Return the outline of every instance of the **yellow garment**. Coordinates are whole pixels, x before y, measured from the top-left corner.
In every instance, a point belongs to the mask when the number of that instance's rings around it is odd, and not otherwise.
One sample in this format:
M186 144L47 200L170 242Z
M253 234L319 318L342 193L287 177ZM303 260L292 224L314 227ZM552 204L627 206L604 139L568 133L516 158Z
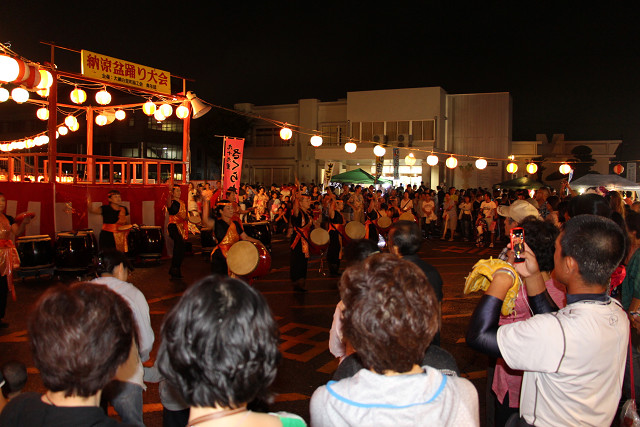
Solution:
M464 294L468 294L480 290L487 291L496 271L500 269L506 269L513 273L515 279L513 285L508 291L503 303L501 310L502 315L507 316L513 312L515 305L515 300L518 294L519 288L522 284L522 280L513 266L507 262L499 259L479 260L474 266L471 272L466 279L464 290Z

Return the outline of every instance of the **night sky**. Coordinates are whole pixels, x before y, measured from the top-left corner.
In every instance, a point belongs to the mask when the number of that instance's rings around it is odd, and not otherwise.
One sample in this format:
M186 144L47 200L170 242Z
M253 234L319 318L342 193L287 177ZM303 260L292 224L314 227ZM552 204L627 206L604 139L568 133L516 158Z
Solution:
M146 2L143 8L132 2L66 2L64 7L48 2L33 1L3 5L0 42L11 42L12 50L38 63L49 60L49 47L38 42L47 40L76 50L84 49L169 71L196 80L187 87L208 103L225 106L247 101L258 105L296 102L302 98L317 98L325 102L345 98L348 91L437 86L452 94L509 91L513 99L513 140L533 140L537 133L564 133L569 140L590 139L624 139L624 146L620 154L628 160L640 158L640 35L637 10L618 7L615 1L593 8L586 2L556 3L538 2L388 2L382 6L371 6L371 2L208 2L205 7L177 6L193 2L174 2L170 8L160 3ZM57 49L56 62L60 69L79 72L80 55ZM174 91L179 91L178 82L174 81Z

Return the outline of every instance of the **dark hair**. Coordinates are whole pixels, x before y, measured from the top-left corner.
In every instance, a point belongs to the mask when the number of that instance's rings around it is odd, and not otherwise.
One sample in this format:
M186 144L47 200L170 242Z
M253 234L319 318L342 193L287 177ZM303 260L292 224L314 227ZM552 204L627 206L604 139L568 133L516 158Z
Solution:
M225 208L226 204L230 204L231 203L229 200L225 199L223 200L219 200L214 208L216 218L220 218L222 210Z
M344 247L344 255L345 261L348 265L358 263L362 261L372 254L381 252L376 243L369 239L356 239L358 240L353 240Z
M620 263L626 250L625 235L621 228L611 220L597 215L578 215L565 223L560 241L563 257L570 256L576 260L580 274L586 283L606 286L612 273Z
M268 388L276 377L276 366L280 359L278 344L279 334L277 325L263 296L241 280L214 275L198 281L188 289L178 303L167 315L162 328L162 342L160 346L157 363L161 372L173 387L180 389L185 402L191 406L212 407L218 405L224 407L238 407L257 398L268 398Z
M108 273L112 273L117 266L123 264L125 268L130 271L134 271L134 266L124 253L112 248L108 248L101 251L98 255L98 261L97 270L99 274Z
M416 254L420 248L422 241L420 229L417 223L413 221L404 220L400 220L393 224L389 232L389 236L390 244L397 247L402 256Z
M107 198L109 198L114 195L120 195L121 193L117 190L110 190L107 194Z
M525 242L531 249L535 255L541 272L542 271L551 272L554 268L554 263L555 241L559 233L558 229L553 223L538 219L533 216L529 216L523 220L521 226L524 230Z
M551 195L553 196L549 196L546 201L550 206L553 211L557 211L558 210L558 206L560 202L560 198L556 195Z
M28 377L26 367L23 363L15 360L11 360L3 365L0 370L6 382L3 388L7 395L13 393L18 392L23 389L26 384Z
M636 232L636 238L640 238L640 213L633 211L629 211L626 216L625 220L628 232L630 233L634 231Z
M424 274L417 265L390 254L375 254L359 264L349 267L342 275L340 281L340 293L345 306L343 314L343 334L356 350L365 367L381 374L387 371L404 372L411 370L414 364L420 365L427 349L440 326L440 307L434 291Z
M585 214L596 215L608 218L611 216L611 209L609 204L604 197L597 194L590 193L576 196L571 198L569 202L568 212L570 217L572 218L579 215Z
M114 377L118 367L126 361L131 349L134 337L134 327L131 310L123 298L103 285L80 282L67 287L61 285L47 290L37 302L29 320L28 329L34 362L39 371L45 387L54 392L64 391L66 397L76 395L82 397L92 396L105 387Z

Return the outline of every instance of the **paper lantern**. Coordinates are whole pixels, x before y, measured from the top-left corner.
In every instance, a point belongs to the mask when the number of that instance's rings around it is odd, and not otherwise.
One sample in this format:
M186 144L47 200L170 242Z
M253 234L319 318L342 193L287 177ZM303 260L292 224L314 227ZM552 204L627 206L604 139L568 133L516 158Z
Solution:
M323 140L321 136L317 135L313 135L310 139L310 142L312 146L317 147L321 146L323 142Z
M95 121L97 125L102 126L106 125L107 123L107 118L104 114L100 114L96 116Z
M405 158L405 164L409 166L413 166L416 162L416 159L413 153L409 153Z
M154 114L154 118L158 121L162 121L166 119L166 118L159 109L157 110L156 110Z
M164 103L166 104L162 104L159 109L165 117L170 117L173 113L173 108L170 104Z
M20 72L20 67L17 60L11 57L4 55L0 55L0 81L7 82L11 82L17 79Z
M58 128L58 133L59 131L60 135L64 136L68 134L69 130L66 126L63 125Z
M433 166L437 165L439 160L437 156L432 154L428 156L426 160L428 165Z
M290 128L285 127L280 130L280 135L281 139L286 140L284 141L290 140L292 136L292 132Z
M78 124L77 120L75 116L70 115L65 118L65 124L71 131L74 126Z
M86 93L85 91L76 87L70 92L70 97L73 103L77 104L81 104L85 102L87 98Z
M624 167L620 164L618 164L613 167L614 174L615 173L619 175L623 172L624 172Z
M126 114L124 110L123 110L120 109L115 112L115 118L120 121L124 120L126 118Z
M45 107L41 107L41 108L37 110L37 114L36 114L39 119L44 121L49 119L49 110Z
M49 88L45 88L43 89L38 89L36 92L38 95L44 98L48 97L50 93L50 89Z
M39 84L40 86L42 75L39 68L35 65L30 65L25 66L25 73L21 73L23 77L19 76L18 78L20 85L28 89L37 88ZM45 90L49 88L44 87L40 90Z
M507 166L506 168L507 172L513 174L517 172L518 168L517 164L513 162L510 162Z
M4 102L8 100L10 95L9 91L5 88L4 87L0 87L0 102Z
M51 73L47 70L41 69L39 70L40 74L40 83L35 87L38 89L47 89L51 87L53 83L53 77Z
M12 89L11 96L12 98L16 103L21 104L25 102L29 99L29 94L27 90L23 88L19 87Z
M142 108L144 113L149 116L153 116L156 111L156 105L151 101L147 101L143 106Z
M68 125L69 130L73 131L71 132L77 132L75 131L79 130L79 124L76 120L72 125Z
M446 161L445 163L448 168L453 169L456 167L458 162L456 158L452 156L450 156Z
M97 102L102 105L108 105L111 101L111 96L107 90L103 89L97 93L95 97L96 101Z
M569 174L571 171L572 170L570 165L566 163L563 163L559 168L559 172L564 175Z
M344 148L347 153L353 153L357 150L357 146L354 142L350 141L346 143L345 142Z
M480 158L475 161L475 165L477 169L482 170L486 168L487 166L487 160L483 158Z
M381 157L385 155L386 151L386 149L380 145L376 145L373 149L374 155L378 156L376 157Z
M184 105L180 105L176 110L176 116L181 119L184 119L188 117L189 115L189 108Z
M532 163L528 163L526 167L526 171L530 174L534 174L537 172L538 168L538 167L535 163L531 162Z

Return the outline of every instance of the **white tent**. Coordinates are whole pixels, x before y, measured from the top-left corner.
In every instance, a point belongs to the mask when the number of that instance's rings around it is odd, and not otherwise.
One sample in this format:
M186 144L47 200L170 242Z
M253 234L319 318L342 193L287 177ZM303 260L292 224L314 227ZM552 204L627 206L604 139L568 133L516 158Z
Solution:
M585 189L591 187L604 187L608 190L631 191L640 191L640 184L633 182L618 175L612 174L602 175L604 174L588 174L570 183L572 189L576 190Z

